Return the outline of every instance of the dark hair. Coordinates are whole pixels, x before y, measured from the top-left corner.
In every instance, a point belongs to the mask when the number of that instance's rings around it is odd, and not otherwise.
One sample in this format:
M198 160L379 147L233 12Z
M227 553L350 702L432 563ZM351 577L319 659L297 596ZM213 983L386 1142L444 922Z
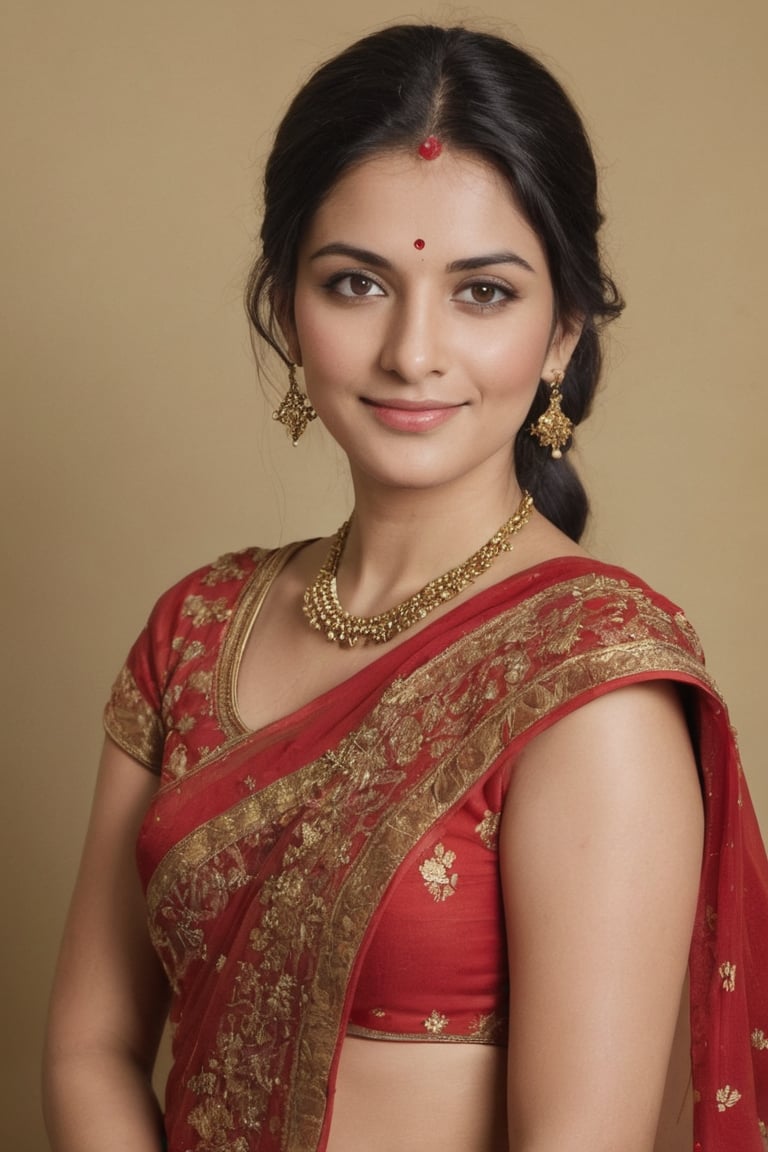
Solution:
M595 162L579 114L556 80L531 56L500 37L456 27L403 25L386 28L359 41L319 68L295 97L279 127L265 171L262 254L250 273L246 295L247 310L257 332L288 362L279 327L279 312L292 304L299 240L321 202L348 167L391 148L416 148L431 133L449 146L485 157L508 180L523 211L545 248L559 323L584 325L563 383L563 409L576 425L587 416L599 378L602 358L598 329L621 312L623 303L614 283L602 268L597 238L602 219L598 204ZM543 380L513 449L518 483L530 490L540 511L576 541L581 537L588 513L587 494L568 460L554 460L527 431L547 405L549 390Z

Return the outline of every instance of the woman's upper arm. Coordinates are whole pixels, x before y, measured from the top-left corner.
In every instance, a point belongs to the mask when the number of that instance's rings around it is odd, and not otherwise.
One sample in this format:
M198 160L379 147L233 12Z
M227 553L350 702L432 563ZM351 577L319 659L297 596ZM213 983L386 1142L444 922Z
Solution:
M140 823L158 784L158 778L126 754L107 737L101 761L86 840L66 926L52 994L47 1047L49 1060L73 1051L104 1047L118 1049L147 1068L152 1066L167 1007L169 990L148 936L145 907L134 856L135 844Z
M515 767L502 820L501 861L509 945L511 993L509 1065L510 1147L528 1152L650 1152L653 1142L688 955L700 873L703 830L702 803L696 767L676 690L666 682L618 689L581 707L532 740Z

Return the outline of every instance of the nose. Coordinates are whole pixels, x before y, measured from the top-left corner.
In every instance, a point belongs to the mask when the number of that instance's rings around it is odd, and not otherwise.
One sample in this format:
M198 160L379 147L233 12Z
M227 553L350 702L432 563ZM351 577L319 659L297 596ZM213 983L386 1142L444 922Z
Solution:
M446 335L437 303L423 295L410 299L401 299L390 313L381 348L380 363L383 369L407 384L417 385L432 375L443 375L447 367L444 343Z

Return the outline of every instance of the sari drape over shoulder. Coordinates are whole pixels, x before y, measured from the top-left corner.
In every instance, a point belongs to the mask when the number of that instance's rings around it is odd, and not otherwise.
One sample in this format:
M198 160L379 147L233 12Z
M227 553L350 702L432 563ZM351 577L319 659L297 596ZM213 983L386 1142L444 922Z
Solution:
M696 636L681 611L627 572L577 557L547 562L480 592L321 698L257 732L247 731L237 711L236 686L240 655L266 591L295 546L275 552L256 550L229 555L190 576L161 598L116 683L104 717L108 733L120 746L162 778L139 835L138 856L153 940L173 990L174 1061L167 1088L166 1123L169 1152L320 1152L327 1144L337 1063L362 962L389 900L405 874L420 865L426 883L451 885L450 862L439 838L459 808L476 801L486 816L477 833L493 830L516 759L531 737L581 705L621 686L657 679L676 680L683 688L699 764L706 812L706 838L690 968L695 1138L705 1152L762 1152L768 1108L768 866L723 702L706 672ZM468 1038L451 1034L450 1014L426 1006L424 1024L432 1040ZM497 1031L473 1038L498 1043Z

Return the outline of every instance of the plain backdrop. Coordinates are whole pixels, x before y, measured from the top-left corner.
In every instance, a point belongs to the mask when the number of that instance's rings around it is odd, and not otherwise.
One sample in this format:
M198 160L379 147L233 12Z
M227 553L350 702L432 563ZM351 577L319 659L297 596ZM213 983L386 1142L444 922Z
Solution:
M258 226L258 179L276 121L296 87L317 63L366 31L400 19L458 20L507 35L541 55L573 94L591 131L603 176L609 261L629 301L626 316L612 331L605 381L592 420L579 432L578 457L594 503L588 546L600 557L632 568L684 607L703 638L712 672L729 699L756 805L768 828L763 739L766 626L766 229L768 104L766 0L650 0L628 6L612 0L490 0L480 8L318 0L68 0L4 0L0 14L0 152L4 169L0 231L2 603L2 1009L0 1144L17 1152L42 1152L46 1145L39 1113L38 1062L48 986L86 818L100 742L100 713L112 679L159 592L186 572L229 549L333 531L349 509L343 463L316 424L295 450L270 418L272 403L257 384L240 297Z

